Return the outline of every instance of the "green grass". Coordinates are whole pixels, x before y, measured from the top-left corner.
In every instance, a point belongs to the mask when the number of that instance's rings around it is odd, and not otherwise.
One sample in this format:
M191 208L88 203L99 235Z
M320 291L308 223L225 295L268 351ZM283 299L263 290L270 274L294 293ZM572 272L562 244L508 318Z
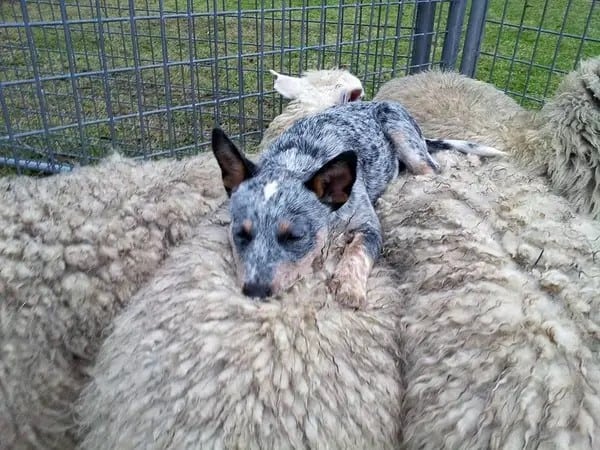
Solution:
M577 56L583 59L600 55L600 43L587 41L582 43L581 37L585 31L588 37L600 41L600 8L590 0L573 0L569 9L567 1L553 0L491 0L487 16L488 21L481 50L484 54L480 57L476 77L489 82L506 91L527 107L538 108L544 99L551 96L563 76L562 72L568 72L574 69ZM504 22L510 25L505 27L493 22ZM562 30L563 38L555 34ZM537 32L538 26L545 31Z
M116 136L118 150L127 155L153 154L170 148L183 149L179 154L196 151L195 141L206 142L215 119L214 95L217 89L221 97L220 122L229 133L241 135L240 143L251 149L270 119L280 111L282 102L278 95L269 92L260 102L257 93L272 91L272 79L266 70L272 68L288 73L297 73L307 68L347 65L364 81L369 97L387 79L404 73L409 62L410 39L415 13L414 5L367 7L349 3L340 8L338 1L292 0L285 5L293 9L282 14L280 2L261 2L257 0L220 0L213 2L193 0L194 13L203 13L191 22L184 16L158 20L159 2L155 0L135 1L135 15L153 17L136 20L134 30L129 20L128 2L124 0L102 0L101 16L116 20L103 24L105 60L101 58L97 23L72 24L69 28L74 58L67 59L67 41L58 0L27 2L30 22L51 21L49 25L32 27L31 37L37 49L36 56L40 76L57 78L43 83L47 124L43 123L39 114L40 100L34 83L6 87L3 91L13 133L77 124L75 105L79 106L85 121L97 123L50 133L48 141L41 135L20 138L17 146L0 145L0 152L25 158L40 159L39 149L52 148L60 162L77 161L82 153L99 158L112 151L111 136ZM529 107L539 107L541 99L552 94L561 76L549 70L570 71L577 53L584 57L600 54L598 43L588 43L580 47L580 40L568 36L561 39L553 66L557 37L518 27L519 23L534 27L543 19L543 29L559 30L565 15L566 1L552 0L543 15L544 0L508 1L505 13L503 0L491 0L488 21L504 19L516 28L487 23L476 77L506 90ZM5 81L34 78L25 30L0 26L0 80ZM583 33L592 2L588 0L573 0L563 33L578 35ZM69 1L64 12L70 21L98 16L92 2ZM63 76L72 64L75 73L100 71L105 61L109 70L116 70L106 86L98 73L77 78L75 98L71 79ZM19 1L0 0L0 22L22 21ZM187 0L164 0L164 13L186 12ZM587 33L591 37L600 39L600 8L596 7ZM108 91L113 115L122 117L113 123L103 120L109 115L104 97ZM439 60L444 33L434 36L435 58ZM439 30L444 28L447 5L438 5ZM159 111L167 102L168 95L175 110L168 113ZM194 99L202 104L196 111L183 107ZM485 53L523 60L513 63L489 56ZM401 18L400 39L394 39L397 17ZM164 61L181 63L165 70L160 64ZM136 57L141 71L128 70ZM303 47L304 51L281 51L282 45L287 49ZM217 66L213 63L215 55L224 58ZM190 68L189 53L194 54L195 64ZM0 136L8 132L0 121ZM161 47L161 35L167 39L166 48ZM146 114L140 121L138 104ZM336 49L341 50L341 59L336 59ZM257 54L264 51L267 55L261 60ZM386 21L387 27L373 25ZM219 15L214 19L215 4ZM190 47L189 35L195 37ZM250 96L239 100L239 94Z

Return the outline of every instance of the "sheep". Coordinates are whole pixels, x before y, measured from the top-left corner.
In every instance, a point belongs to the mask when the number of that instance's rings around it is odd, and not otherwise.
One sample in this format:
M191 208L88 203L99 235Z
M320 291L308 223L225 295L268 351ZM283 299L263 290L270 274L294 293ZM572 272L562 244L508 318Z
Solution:
M171 248L186 238L199 217L212 211L224 201L221 187L212 180L217 166L206 154L189 161L165 161L137 164L116 156L96 167L86 167L69 174L40 179L21 177L0 180L0 383L0 439L2 448L72 448L73 436L68 430L72 420L68 409L84 379L82 368L93 358L102 330L145 279L155 271Z
M576 214L567 200L551 191L547 181L510 161L494 161L476 168L450 154L445 161L456 158L440 178L424 187L413 182L394 187L379 208L383 228L391 233L386 243L388 264L403 271L402 289L406 303L398 336L405 346L404 380L406 391L402 406L403 447L409 449L549 448L594 449L600 444L600 295L600 223Z
M103 331L118 311L161 264L171 248L183 242L204 215L212 213L226 199L218 178L218 168L212 154L200 154L180 161L171 160L136 162L116 155L97 166L80 168L71 173L40 179L17 177L0 179L0 448L72 448L75 441L71 406L86 378L85 370L92 360L103 337ZM341 95L346 87L349 96L356 88L355 78L346 76L344 71L316 71L301 79L290 78L283 88L293 88L300 79L307 90L275 119L279 127L317 110L320 100L322 109L331 106L331 97L322 96L328 89Z
M103 344L92 372L92 381L84 390L77 408L83 433L81 449L128 448L215 448L275 449L332 448L398 448L402 386L398 364L402 359L396 335L400 306L390 269L381 264L369 281L370 305L365 311L353 311L336 303L325 286L326 273L330 275L341 252L340 243L331 247L324 265L280 298L270 302L251 301L236 289L234 268L225 224L229 221L227 213L213 224L205 224L186 244L174 250L166 263L132 299L129 305L113 323L112 331Z
M447 138L473 139L509 152L532 172L546 174L557 191L571 201L578 212L600 219L600 56L581 62L577 70L567 75L560 84L554 97L548 101L539 112L526 111L513 100L491 85L451 72L431 71L392 80L383 85L375 96L374 100L395 100L405 105L414 115L426 133Z
M600 233L593 182L585 200L578 196L576 182L565 192L550 171L581 170L581 159L568 166L560 156L578 149L593 170L599 145L588 135L598 128L597 110L583 89L593 85L590 67L597 65L598 59L583 64L563 81L556 96L538 113L529 113L492 86L452 73L433 71L390 81L377 92L375 99L400 101L415 115L424 132L449 137L471 138L514 154L514 161L494 161L474 171L462 160L449 171L446 166L439 182L425 188L416 185L409 190L396 187L385 195L389 202L378 207L384 230L394 230L387 242L388 264L405 268L405 293L411 298L402 314L400 337L407 349L402 426L405 448L552 448L589 449L600 446L600 354L600 264ZM401 200L410 201L410 208L397 203ZM568 125L576 117L579 123Z
M292 123L301 118L321 111L329 107L359 100L364 97L364 91L361 81L347 70L343 69L334 69L330 70L311 70L306 72L300 77L293 77L280 74L274 70L270 70L271 74L276 77L274 85L275 90L285 98L291 100L286 106L286 114L274 118L263 134L259 149L264 150L271 142L288 128Z
M600 223L575 215L566 199L551 192L544 179L516 166L512 161L481 162L478 157L441 153L442 174L401 178L393 183L376 206L385 232L384 253L371 279L366 311L346 310L331 299L325 285L335 263L330 261L280 299L267 303L257 303L238 294L226 231L227 215L218 217L172 253L167 262L138 293L114 323L91 372L92 380L79 399L77 410L82 432L80 449L117 448L410 448L595 448L600 438L600 360L598 356L600 325L600 268L594 260L600 252Z
M523 448L546 447L595 448L600 436L600 398L595 388L600 377L598 353L600 270L595 260L600 252L600 224L576 215L568 202L551 191L544 179L510 161L480 162L477 158L446 154L439 157L445 168L438 177L407 177L395 182L376 207L386 234L380 269L391 270L387 283L398 288L385 299L401 322L396 333L403 395L399 432L405 448ZM310 430L298 416L278 422L257 423L251 389L238 396L238 385L232 374L247 380L259 353L241 357L256 348L265 349L258 342L288 330L275 321L243 327L254 318L213 310L212 301L233 295L234 277L227 262L217 269L199 266L195 280L204 280L207 273L220 279L203 289L179 266L190 258L182 256L154 279L158 287L145 289L115 324L114 334L105 342L92 381L81 397L79 411L85 432L82 449L95 449L105 444L106 436L117 436L108 443L152 448L181 447L187 438L192 444L222 447L310 448L315 442L297 443L289 436L306 436ZM524 112L512 100L495 90L496 99L490 100L489 126L482 120L480 130L494 130L502 119ZM160 327L179 329L172 306L183 316L193 316L209 323L192 328L200 335L185 337L182 332L172 340L150 333ZM387 435L379 443L358 441L352 445L332 432L317 441L321 447L398 447L397 435ZM175 361L182 347L198 357L188 379L177 375L176 368L159 369L165 361ZM254 382L257 390L278 406L271 396L287 396L274 376L282 371L274 369ZM460 119L456 123L467 128L467 137L497 147L510 140L510 134L474 134L472 121ZM269 308L281 309L304 288L304 302L327 304L326 293L317 293L304 286ZM316 336L316 348L355 335L350 325L342 332ZM342 374L358 372L365 367L361 353L336 380L344 391L348 386ZM131 324L140 324L139 336L157 336L156 340L131 348L140 339ZM315 411L323 411L330 396L312 396ZM285 353L270 352L273 367L286 364ZM199 391L188 395L187 387L209 384L208 399ZM142 305L163 303L163 307L149 318ZM315 374L313 381L318 387L330 380L329 374ZM252 308L256 305L235 297L236 308ZM221 362L217 368L204 350L204 342L212 342L207 351ZM345 412L353 409L345 398L335 408ZM223 234L218 255L230 254ZM478 117L476 108L457 110ZM149 430L153 430L157 443L148 441ZM287 411L276 410L272 415L291 416ZM168 412L154 421L159 409ZM365 407L369 411L383 397ZM432 123L421 119L425 130ZM389 404L378 408L390 412Z

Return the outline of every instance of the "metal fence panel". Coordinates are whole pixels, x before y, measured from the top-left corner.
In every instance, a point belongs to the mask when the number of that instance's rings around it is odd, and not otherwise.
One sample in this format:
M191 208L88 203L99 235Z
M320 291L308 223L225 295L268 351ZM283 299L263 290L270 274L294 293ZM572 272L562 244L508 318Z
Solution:
M476 70L475 77L492 83L512 96L525 106L536 108L540 107L545 99L552 94L564 75L575 68L580 59L600 55L600 6L597 0L490 0L485 25L485 34Z
M281 111L282 99L273 92L269 69L296 75L307 69L347 66L364 81L368 97L386 79L440 62L446 31L445 26L451 0L377 1L353 2L302 0L280 1L236 0L0 0L0 163L53 172L70 169L75 162L85 164L106 156L113 148L131 157L177 156L200 151L208 144L211 129L217 121L248 149L258 142L269 120ZM447 53L443 56L453 65L456 54Z
M436 66L455 68L459 60L462 73L491 82L529 107L538 107L551 94L562 76L574 67L581 58L600 55L600 9L596 0L378 0L359 2L324 0L44 0L0 0L0 165L53 172L71 169L74 164L92 163L115 149L127 156L143 158L184 155L201 151L207 147L211 128L218 122L247 149L253 149L270 120L281 111L283 100L274 91L269 69L296 75L307 69L346 66L363 80L369 97L387 79Z

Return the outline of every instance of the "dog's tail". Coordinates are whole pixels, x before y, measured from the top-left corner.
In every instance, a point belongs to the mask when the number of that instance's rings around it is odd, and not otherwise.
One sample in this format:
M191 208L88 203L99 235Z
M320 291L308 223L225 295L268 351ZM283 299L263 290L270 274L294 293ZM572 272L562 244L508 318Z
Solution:
M473 154L481 156L506 156L507 153L488 146L467 141L462 140L444 139L425 139L428 148L431 154L443 150L454 150L466 154Z

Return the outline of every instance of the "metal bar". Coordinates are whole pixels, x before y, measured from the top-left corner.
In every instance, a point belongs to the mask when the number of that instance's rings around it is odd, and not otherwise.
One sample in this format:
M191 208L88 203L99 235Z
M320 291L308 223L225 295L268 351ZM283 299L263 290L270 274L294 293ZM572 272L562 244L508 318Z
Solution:
M193 0L187 0L187 10L189 14L187 18L188 28L188 45L189 59L190 81L192 101L192 105L197 104L197 90L195 73L194 60L196 52L194 43L195 41L195 22L192 16L193 12ZM192 114L193 132L194 150L197 150L197 147L199 138L198 115L197 108L192 108Z
M139 42L137 38L136 14L134 0L128 0L130 19L130 26L132 45L132 50L134 63L134 67L136 90L136 96L140 130L140 137L139 144L145 157L146 155L146 134L143 111L144 111L144 106L142 100L143 93L141 73L139 50Z
M467 0L452 0L449 7L446 29L447 31L443 46L441 60L441 67L444 69L454 69L457 60L459 49L467 3Z
M6 126L6 131L8 135L9 144L12 149L13 159L18 160L17 150L16 148L14 135L11 124L10 116L3 92L2 86L0 84L0 107L2 111L2 115L4 119ZM16 172L20 174L20 171Z
M105 103L108 120L111 142L114 147L116 141L116 131L113 116L113 112L109 79L109 70L106 55L105 38L102 17L102 12L100 2L102 0L95 0L95 5L96 9L98 32L99 54L100 62Z
M518 49L523 30L522 26L523 26L528 7L526 3L524 3L522 11L520 18L520 22L517 33L513 48L513 51L509 68L507 80L506 79L505 89L508 89L510 86L513 74L514 65L517 54Z
M564 32L567 21L573 1L569 0L566 6L563 21L560 28L559 33L560 33L558 39L554 53L550 71L548 72L548 76L546 81L546 85L543 94L542 98L547 98L548 93L553 73L555 68L558 55L560 51L561 45L563 42Z
M592 40L587 36L589 29L590 25L594 12L594 8L598 2L592 1L590 4L590 9L587 16L586 22L583 33L580 37L580 45L578 46L578 50L574 61L573 68L575 70L579 61L580 61L581 55L583 48L584 42ZM566 32L563 36L569 36Z
M33 37L33 33L29 24L29 18L26 0L21 0L20 2L24 23L27 42L31 59L32 69L34 76L36 91L40 109L39 111L44 131L43 132L49 163L54 163L54 150L50 142L48 128L49 130L49 124L47 114L47 109L46 100L43 87L40 79L39 66L37 57L36 48Z
M472 1L467 29L460 68L460 72L470 77L474 76L479 55L481 43L483 39L485 21L489 0L477 0Z
M417 7L415 29L415 36L414 45L412 51L410 73L416 73L429 68L432 38L434 27L436 2L418 2Z
M49 163L38 161L18 159L0 156L0 166L11 167L15 168L19 170L22 169L32 170L49 173L71 172L74 166L58 163Z
M538 46L541 33L541 26L543 25L546 15L549 3L549 0L545 0L539 24L540 24L540 28L536 34L536 36L531 56L531 60L528 66L527 71L523 92L527 93L529 89L530 78L534 64L535 57L537 53Z
M77 125L80 143L82 147L83 151L82 159L86 160L88 156L87 147L87 141L84 128L82 124L83 116L81 97L78 85L77 80L73 75L76 71L76 67L72 42L72 38L69 25L68 24L68 17L65 2L60 0L60 8L63 25L69 70L69 78L70 78L74 101L74 105Z
M169 149L173 148L175 140L175 133L173 127L173 118L171 110L172 103L171 86L171 82L169 68L167 64L168 59L167 33L166 28L166 20L164 17L164 0L159 0L160 22L161 49L162 55L163 76L165 81L164 86L166 106L166 110L168 133L168 143Z

